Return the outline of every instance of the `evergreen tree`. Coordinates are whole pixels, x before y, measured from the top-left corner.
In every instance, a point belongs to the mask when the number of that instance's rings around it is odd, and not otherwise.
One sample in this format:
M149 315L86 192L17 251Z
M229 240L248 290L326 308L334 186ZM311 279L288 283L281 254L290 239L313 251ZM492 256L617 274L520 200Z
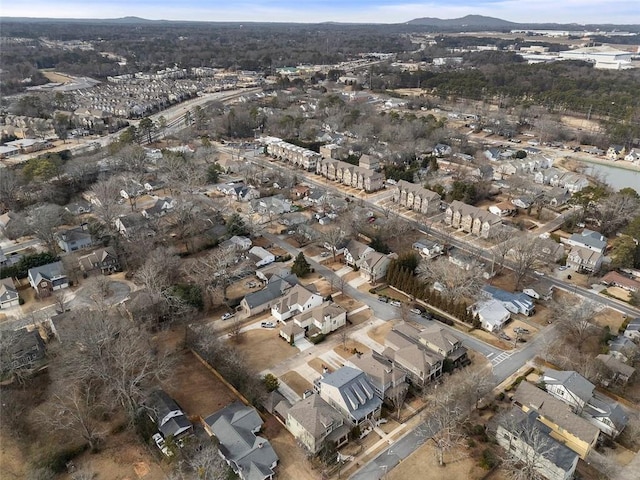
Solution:
M291 272L299 277L303 277L311 272L311 267L307 260L301 251L297 256L293 263L291 268Z

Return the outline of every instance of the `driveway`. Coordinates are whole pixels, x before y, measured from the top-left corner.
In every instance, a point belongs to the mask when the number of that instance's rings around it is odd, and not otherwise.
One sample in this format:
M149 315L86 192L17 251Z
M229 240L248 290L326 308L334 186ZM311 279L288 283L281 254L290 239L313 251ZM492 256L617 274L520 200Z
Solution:
M126 281L118 280L108 280L108 289L105 296L101 298L95 296L101 296L93 285L89 282L74 292L70 294L71 299L67 302L70 308L95 307L97 301L103 301L109 305L114 305L123 301L128 297L132 290L131 286Z

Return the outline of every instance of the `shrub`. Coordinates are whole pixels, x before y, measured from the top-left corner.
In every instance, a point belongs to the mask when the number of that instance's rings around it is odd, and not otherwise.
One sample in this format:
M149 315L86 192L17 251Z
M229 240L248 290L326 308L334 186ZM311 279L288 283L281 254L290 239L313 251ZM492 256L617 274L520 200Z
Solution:
M500 392L496 397L496 400L499 401L503 401L505 397L505 393L504 392Z
M481 459L480 460L480 467L486 470L489 470L495 467L498 463L498 459L494 453L490 449L486 448L488 449L483 450Z
M325 340L326 336L326 335L321 333L309 338L309 340L312 344L318 344Z

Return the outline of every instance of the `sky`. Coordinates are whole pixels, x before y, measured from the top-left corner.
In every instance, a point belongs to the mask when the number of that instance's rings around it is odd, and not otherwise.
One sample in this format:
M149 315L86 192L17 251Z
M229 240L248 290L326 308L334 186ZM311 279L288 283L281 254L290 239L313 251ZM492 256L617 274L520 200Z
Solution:
M325 22L376 23L400 23L422 17L456 18L471 14L491 16L522 23L599 23L640 24L640 0L433 0L429 1L393 0L54 0L21 0L8 6L8 0L1 0L3 15L14 17L87 18L117 18L127 16L136 16L149 19L252 22L290 22L313 23Z

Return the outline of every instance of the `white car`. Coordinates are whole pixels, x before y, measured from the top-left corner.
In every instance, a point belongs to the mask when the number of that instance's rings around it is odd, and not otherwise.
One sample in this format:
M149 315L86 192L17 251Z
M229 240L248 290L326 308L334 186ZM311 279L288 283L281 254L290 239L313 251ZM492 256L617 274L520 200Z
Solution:
M409 311L412 313L419 315L422 313L419 309L415 308L413 308Z
M234 315L234 314L227 312L221 316L221 320L227 320L233 317Z
M165 440L160 433L157 433L152 436L152 438L157 446L160 450L165 456L169 457L173 456L173 452L166 446L166 444Z
M391 300L390 302L389 300L389 305L391 305L395 307L401 307L401 302L395 300Z
M261 322L261 327L264 328L274 328L276 327L275 323L266 321L262 321L264 322Z

